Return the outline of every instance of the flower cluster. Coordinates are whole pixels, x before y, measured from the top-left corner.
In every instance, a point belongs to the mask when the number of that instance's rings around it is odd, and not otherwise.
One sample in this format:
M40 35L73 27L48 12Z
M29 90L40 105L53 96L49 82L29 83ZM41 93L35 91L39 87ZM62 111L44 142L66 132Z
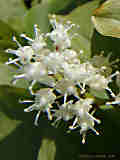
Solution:
M80 133L82 136L82 143L85 143L86 132L90 129L99 135L95 128L95 124L99 124L101 121L94 117L94 114L97 108L94 108L95 98L94 96L87 96L91 88L98 92L102 90L107 90L113 97L115 96L111 90L108 86L112 79L118 72L106 77L104 73L105 67L106 66L96 67L93 65L92 61L81 62L79 55L76 51L72 49L71 42L73 35L70 34L70 30L76 25L69 21L65 24L56 21L55 15L49 20L53 28L51 32L45 34L41 33L37 25L34 25L34 39L27 37L24 33L20 36L28 41L28 46L23 46L17 41L15 37L12 38L18 45L18 50L8 49L7 48L6 52L16 55L17 58L8 61L6 64L14 64L18 66L22 73L14 76L13 81L15 84L18 79L24 79L30 82L29 90L31 94L35 97L33 100L27 100L22 103L31 103L31 105L23 111L28 112L36 110L38 111L35 120L35 125L38 125L38 120L41 112L47 113L48 119L54 121L55 123L60 120L73 122L68 128L71 130L78 128L80 128ZM45 87L39 88L36 92L34 89L34 85L37 83L44 84ZM51 50L49 46L48 48L47 40L51 41L53 46ZM109 102L106 104L109 105Z

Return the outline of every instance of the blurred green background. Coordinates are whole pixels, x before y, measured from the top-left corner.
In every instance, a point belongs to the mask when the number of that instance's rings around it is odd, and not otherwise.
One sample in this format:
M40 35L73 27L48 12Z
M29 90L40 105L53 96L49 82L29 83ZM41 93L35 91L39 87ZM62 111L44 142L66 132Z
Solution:
M38 24L42 32L46 32L49 31L49 25L48 14L57 14L59 18L62 18L66 20L70 20L74 23L80 25L80 29L74 29L74 32L79 33L79 37L73 39L72 44L73 48L79 51L81 48L84 52L84 59L88 59L94 55L99 55L103 50L106 56L112 51L112 57L110 58L114 60L120 57L120 39L103 36L96 31L91 21L91 17L94 11L104 0L31 0L0 0L0 159L3 160L69 160L99 159L91 156L94 154L101 155L101 159L108 158L112 159L112 153L113 157L117 159L118 158L113 156L120 153L120 116L119 109L115 110L99 110L95 113L97 118L101 119L102 123L96 127L100 133L99 137L90 131L88 132L86 144L81 144L81 137L79 134L79 130L66 133L66 129L64 126L64 122L59 128L54 128L46 118L44 114L40 116L39 124L38 128L34 126L34 119L37 112L28 113L24 113L24 108L28 106L19 103L18 101L21 96L24 99L29 99L30 95L26 88L27 84L23 81L21 81L14 86L11 83L12 77L15 73L15 66L7 66L4 64L12 55L5 54L5 49L10 48L16 48L16 44L12 40L12 36L15 34L22 44L22 40L18 37L20 33L26 33L30 36L33 36L33 25ZM104 157L104 154L108 154L108 156Z

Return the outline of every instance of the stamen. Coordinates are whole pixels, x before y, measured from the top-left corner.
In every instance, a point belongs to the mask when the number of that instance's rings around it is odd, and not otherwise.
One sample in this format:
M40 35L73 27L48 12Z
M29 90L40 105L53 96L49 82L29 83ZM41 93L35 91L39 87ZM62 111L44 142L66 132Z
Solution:
M48 117L49 118L47 119L52 120L52 116L49 108L46 110Z
M21 74L21 75L14 76L14 79L20 79L25 78L25 74Z
M99 132L94 129L93 127L89 127L96 133L94 134L99 135Z
M12 84L16 84L16 81L19 79L25 78L25 74L20 74L22 75L14 76L14 77L12 81Z
M64 105L66 103L67 97L67 93L65 93L64 96Z
M69 129L73 130L71 129L76 129L78 127L74 127L76 124L78 120L78 118L76 117L71 127L70 125L69 128Z
M34 29L35 39L38 40L39 38L39 33L38 35L39 31L37 24L34 25Z
M37 125L38 127L38 121L41 111L38 111L37 115L36 115L34 123L36 127Z
M36 80L33 80L28 89L29 89L29 90L32 96L33 95L35 94L32 89L36 82Z
M119 105L120 103L120 101L115 101L111 102L107 102L106 104L107 106L112 105Z
M6 54L7 53L18 55L16 50L10 49L5 50Z
M89 118L90 118L99 124L101 123L101 121L97 119L87 112L86 114L87 114Z
M63 118L59 116L59 117L51 124L56 125L57 122Z
M111 79L120 73L119 71L117 71L108 77L110 78L108 79Z
M50 21L51 24L54 30L56 29L56 24L57 24L56 20L56 16L54 15L50 16L52 15L49 15Z
M34 105L33 105L29 107L25 109L24 108L24 112L30 112L34 110Z
M21 45L17 40L15 36L13 36L12 41L13 39L14 43L15 41L19 48L23 47Z
M82 136L82 144L85 144L86 139L86 135L85 132Z
M26 103L32 103L34 101L30 100L23 100L19 99L19 103L23 104Z
M115 94L114 94L110 88L107 88L105 89L109 91L111 96L114 98L116 98Z
M28 37L24 34L21 34L20 37L24 38L29 41L33 42L34 40Z
M71 28L75 26L75 24L72 24L66 27L68 28L65 29L65 33L66 32L71 29Z
M17 64L15 62L19 61L19 58L12 60L11 58L8 62L4 63L8 65L14 63L12 64Z

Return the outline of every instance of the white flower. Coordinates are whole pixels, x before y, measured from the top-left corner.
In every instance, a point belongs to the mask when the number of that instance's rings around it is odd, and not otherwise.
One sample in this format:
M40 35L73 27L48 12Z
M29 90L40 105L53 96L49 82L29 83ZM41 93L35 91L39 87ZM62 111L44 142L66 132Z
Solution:
M112 78L116 76L118 73L118 71L116 71L116 72L108 77L102 76L104 75L99 74L99 72L93 75L84 82L92 88L98 91L103 90L101 89L105 89L108 90L111 96L114 97L115 97L114 93L112 91L108 86L108 85L112 80Z
M63 119L64 121L68 121L74 117L74 113L72 109L73 107L72 101L69 101L69 102L62 104L64 105L59 106L59 110L52 110L52 111L56 112L52 115L57 118L54 123L55 123L59 120Z
M99 120L94 117L93 118L93 113L90 114L89 112L92 107L93 99L87 98L85 99L81 99L75 103L74 108L73 106L73 110L76 114L76 117L74 121L72 126L68 127L71 129L74 129L78 127L82 128L80 130L80 134L84 135L83 136L82 143L85 143L86 132L90 129L94 131L98 136L99 134L95 129L94 127L95 123L96 121L96 123L100 123L100 120Z
M47 70L45 66L39 62L33 62L35 63L26 64L23 68L23 74L22 74L15 76L14 77L14 81L18 80L19 79L23 79L21 78L25 79L30 80L28 81L33 80L34 80L38 81L42 78L47 75Z
M33 62L35 63L26 64L22 69L23 74L17 75L16 74L13 78L13 84L15 84L17 80L22 79L29 80L27 81L32 81L32 82L29 87L29 89L31 93L32 94L33 94L32 89L35 83L38 82L39 82L48 86L53 87L55 86L55 79L54 81L53 77L49 76L48 73L47 67L43 64L39 62Z
M58 52L50 52L48 56L44 57L43 62L42 60L43 64L44 64L48 67L48 71L54 74L58 73L59 72L63 71L64 56Z
M86 86L85 85L88 80L88 79L92 79L92 78L96 73L96 68L94 68L91 64L87 63L78 64L78 63L76 64L71 64L67 65L64 69L64 77L67 79L71 79L75 83L79 85L80 85L81 82L83 85L84 86ZM84 87L83 88L84 91ZM81 86L80 87L81 89Z
M44 88L46 89L42 89L38 91L38 92L33 95L35 95L35 99L34 104L29 107L23 110L26 112L29 112L35 110L39 111L38 112L35 119L35 125L37 125L37 123L39 116L41 112L42 110L42 112L46 112L48 116L48 119L51 120L52 118L50 111L50 108L52 108L52 104L56 98L56 97L52 91L52 89L48 88ZM27 102L28 101L23 101L23 103Z
M70 49L65 49L62 53L63 57L64 55L64 60L68 63L72 63L70 64L74 63L72 64L76 63L74 64L80 64L80 60L78 59L78 55L77 54L74 50Z
M67 48L70 48L71 46L71 38L68 33L68 31L75 25L70 23L69 24L63 25L62 23L58 23L56 20L55 16L54 16L50 19L50 23L51 23L53 27L53 31L52 32L47 34L54 43L54 46L55 44L57 50L63 50Z
M115 104L120 104L120 96L115 96L111 89L108 87L110 82L113 80L111 79L119 73L116 72L109 76L104 74L104 70L107 70L107 65L102 66L96 65L91 61L82 62L80 58L82 53L83 55L84 53L82 49L79 54L71 48L71 40L74 35L70 35L69 30L75 25L68 22L65 24L56 21L54 16L49 20L53 27L53 30L49 33L41 34L39 29L38 29L37 25L34 25L34 31L35 35L33 39L28 37L24 34L21 34L21 37L25 38L28 42L29 46L21 46L14 36L13 40L18 44L18 49L16 50L9 49L6 51L18 57L6 63L7 64L13 63L20 66L20 74L13 76L13 80L14 84L18 79L24 79L30 82L29 88L30 94L34 96L34 100L30 101L23 101L23 103L33 103L23 111L28 112L35 110L38 111L35 120L35 125L38 125L38 119L41 112L47 113L48 119L51 120L53 115L56 123L59 119L60 120L68 121L73 124L68 128L72 130L76 128L80 128L80 134L83 136L82 143L85 143L85 140L87 132L90 129L98 135L99 133L96 131L95 126L96 123L100 124L100 121L93 116L95 111L94 105L96 105L96 97L88 98L88 96L91 96L91 89L97 90L98 92L102 89L108 90L114 100L110 102L106 102L105 101L106 105ZM45 84L47 88L43 88L38 90L34 93L34 86L37 82L41 84ZM50 37L54 46L51 50L47 43L46 38Z
M12 64L12 63L16 64L16 62L19 62L24 65L25 64L30 63L31 60L34 54L34 53L33 49L29 46L26 46L22 47L18 41L17 41L15 37L13 37L13 40L17 43L19 48L16 50L11 49L7 49L6 52L9 53L16 55L18 58L15 58L15 59L8 62L5 64Z
M73 95L79 99L78 92L77 93L77 88L75 86L74 82L70 80L68 80L62 79L62 80L57 82L55 88L57 91L64 95L64 103L66 103L67 96L69 95Z
M87 81L86 79L86 84L87 84L92 88L98 90L104 89L108 88L108 83L109 83L107 79L108 78L106 78L103 76L99 74L94 74L96 75L92 75L92 77L90 77Z
M44 34L41 34L39 29L38 29L37 25L34 25L34 31L35 37L36 38L32 39L28 37L24 34L21 34L21 38L22 37L28 40L29 42L29 43L34 51L37 52L41 51L44 47L46 47L47 44L46 43L44 39Z

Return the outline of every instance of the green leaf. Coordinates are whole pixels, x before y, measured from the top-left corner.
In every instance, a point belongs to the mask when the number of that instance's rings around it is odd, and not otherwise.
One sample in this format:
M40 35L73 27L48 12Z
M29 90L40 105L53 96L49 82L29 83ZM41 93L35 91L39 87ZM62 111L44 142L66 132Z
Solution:
M17 81L16 84L12 85L14 84L12 84L13 76L16 75L16 68L12 66L4 64L0 64L0 85L5 85L12 86L18 88L28 88L29 84L28 81L27 81L23 79Z
M20 32L22 31L23 33L24 27L23 18L26 12L26 9L24 5L23 0L11 0L9 1L5 0L1 0L0 3L0 20L1 20L7 24L13 29ZM0 28L1 30L1 25ZM3 29L4 31L4 28Z
M25 105L19 104L18 100L23 96L27 96L27 92L23 89L17 89L12 87L4 86L0 86L0 150L1 158L6 160L8 159L12 159L14 160L19 159L17 160L24 159L30 159L32 155L33 157L32 151L30 154L30 150L32 150L31 135L35 130L33 130L32 119L31 113L27 114L24 111ZM23 154L20 156L21 152ZM21 122L24 121L24 123ZM4 153L8 152L7 153L7 154ZM12 149L11 147L12 145Z
M95 10L93 15L92 17L92 21L97 31L104 35L105 36L110 36L118 38L120 38L120 1L118 0L109 0L107 1L100 6L99 8Z
M25 122L19 125L17 125L17 127L12 130L11 131L8 135L3 135L4 137L0 142L0 151L1 159L8 160L10 159L15 160L24 160L28 159L31 160L35 159L36 153L37 152L33 152L33 143L31 142L33 137L30 135L33 135L33 131L35 134L35 130L33 130L33 127L30 120L29 122L25 123ZM6 131L7 129L8 131L9 127L8 125L12 125L12 122L7 124L7 121L5 121ZM0 132L1 131L2 128L0 128ZM7 128L8 126L8 129Z
M0 111L0 142L2 140L10 134L20 123L20 121L18 120L11 119L6 115L4 115L6 114ZM0 107L1 109L1 104Z
M56 153L56 149L55 142L53 140L47 139L43 139L42 142L38 156L37 160L42 160L40 159L45 160L49 160L47 159L51 160L55 160Z
M23 121L24 120L28 117L26 116L30 116L30 114L26 114L24 111L25 106L26 108L25 104L21 104L19 103L19 99L23 99L23 100L28 98L29 96L28 92L25 89L21 88L17 88L5 85L0 86L0 111L4 112L10 119Z
M36 24L39 26L41 32L47 32L49 27L48 12L49 14L49 6L45 5L38 5L34 7L28 12L27 12L26 16L24 18L25 28L24 32L31 34L29 35L34 35L33 31L35 30L33 28L35 23Z
M66 10L64 9L66 8L70 5L73 4L74 6L75 1L73 0L60 0L62 1L56 0L47 0L47 2L50 7L51 13L57 13L62 10ZM44 3L45 0L42 2Z
M7 24L18 33L20 34L24 32L26 25L25 27L24 19L24 15L22 16L13 16L9 17L5 20L3 21L7 23L5 24Z
M8 40L8 41L12 39L12 37L15 33L15 31L7 24L1 20L0 21L0 31L1 29L0 36L0 40ZM7 44L7 41L6 42ZM0 45L0 47L1 47L1 46Z
M6 85L2 86L0 84L0 141L2 140L14 131L15 128L20 124L22 120L28 118L26 114L24 112L24 107L26 107L18 102L19 98L25 94L25 90L23 89L17 89L12 87L4 86ZM1 69L1 65L0 67ZM1 73L1 70L0 72ZM1 78L1 75L0 76Z
M10 1L6 0L0 0L0 19L4 19L2 20L9 18L7 17L18 16L23 16L24 13L25 15L25 8L23 2L23 0L8 0Z
M12 37L11 40L0 40L0 52L4 52L3 54L5 55L3 56L7 55L5 51L5 50L9 48L13 48L13 50L16 46L16 43L12 41ZM3 53L0 53L1 54ZM2 57L1 56L1 58L2 58ZM0 61L1 61L1 60L0 59Z
M61 11L66 11L66 9L70 6L74 6L77 2L73 0L60 0L62 1L54 0L33 0L32 5L33 6L40 4L45 4L49 6L50 12L51 13L59 13Z
M11 82L12 78L15 73L15 69L12 67L4 64L0 64L0 85L11 85Z

